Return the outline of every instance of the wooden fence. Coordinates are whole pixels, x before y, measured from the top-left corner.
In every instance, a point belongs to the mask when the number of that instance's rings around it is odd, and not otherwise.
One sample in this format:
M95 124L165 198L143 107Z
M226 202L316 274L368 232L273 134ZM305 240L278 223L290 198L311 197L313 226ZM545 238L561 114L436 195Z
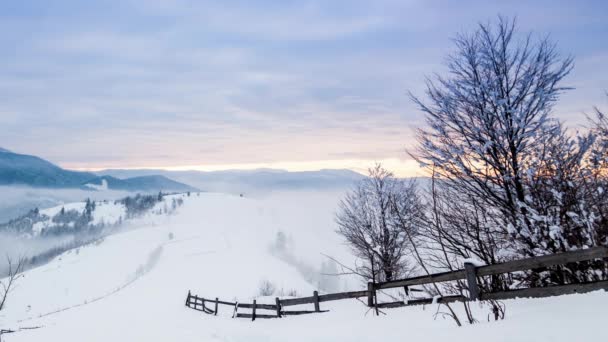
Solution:
M608 260L608 247L596 247L588 249L516 260L502 263L478 267L471 263L464 263L464 269L448 272L438 273L410 278L378 283L369 282L366 290L319 295L316 290L311 297L292 298L284 299L275 298L275 304L258 304L255 299L252 304L221 301L216 298L212 300L199 297L188 292L186 304L190 308L210 314L217 315L219 305L233 306L233 317L251 318L253 321L257 318L277 318L287 315L295 315L325 312L320 309L320 303L338 300L367 297L367 305L371 307L386 308L436 303L447 303L457 301L480 300L498 300L525 297L544 297L575 293L583 293L601 289L608 290L608 280L587 283L583 283L534 288L527 288L496 292L481 292L477 281L479 277L531 270L542 270L548 267L598 259ZM403 288L406 292L419 290L410 288L410 286L421 285L460 280L466 280L468 291L468 296L458 295L452 295L435 298L426 298L384 303L378 303L376 293L379 290L397 288ZM285 307L303 304L313 304L315 310L307 311L286 311ZM238 313L238 308L247 308L253 310L250 314ZM258 309L271 310L274 314L257 314ZM207 308L206 303L214 308Z
M575 293L582 293L602 289L608 289L608 281L604 281L534 288L529 288L487 293L481 293L477 281L479 277L495 275L506 273L525 271L535 269L544 269L553 266L591 260L608 258L608 247L596 247L588 249L535 257L478 267L471 263L464 263L464 269L448 272L440 273L393 281L373 284L369 286L374 290L387 289L429 284L449 281L466 280L469 296L446 296L438 299L437 302L448 302L468 300L475 300L508 299L524 297L543 297ZM432 299L424 299L417 301L398 302L388 303L378 303L378 307L393 307L409 305L432 303ZM368 304L374 304L370 301L374 296L371 290L368 299Z
M275 304L265 304L257 303L257 300L253 300L253 303L245 303L221 301L217 298L213 299L208 299L192 295L189 290L186 302L186 306L195 310L204 312L208 314L217 315L220 305L232 306L233 310L232 318L250 318L254 320L257 318L279 318L288 315L297 315L328 312L320 309L320 303L322 297L315 290L312 297L297 298L291 299L283 299L275 298ZM284 310L284 307L302 304L309 303L314 304L314 310ZM268 310L273 312L273 314L260 314L257 310ZM239 313L238 309L251 309L251 313ZM214 309L208 308L206 304L209 304ZM361 295L365 296L366 294Z

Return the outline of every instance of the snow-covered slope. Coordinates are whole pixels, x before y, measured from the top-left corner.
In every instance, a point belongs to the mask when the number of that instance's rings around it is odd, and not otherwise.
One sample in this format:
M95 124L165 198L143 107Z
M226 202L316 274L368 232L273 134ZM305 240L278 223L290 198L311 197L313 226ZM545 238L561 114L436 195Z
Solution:
M92 213L92 220L89 224L93 226L100 225L113 225L123 220L126 216L126 207L121 203L101 201L95 203L95 209ZM33 227L33 235L39 235L47 229L52 228L55 224L52 219L55 216L62 210L69 211L73 210L77 212L82 213L85 209L86 202L76 202L41 210L40 209L40 214L46 216L46 220L35 223Z
M322 303L322 308L332 310L327 313L278 319L252 321L231 318L232 309L220 306L220 313L216 318L187 308L183 304L188 290L202 296L249 302L258 295L260 282L269 281L285 292L295 290L301 295L309 295L318 285L305 271L318 268L323 260L322 252L344 259L348 253L334 232L333 214L340 194L289 193L256 199L209 193L188 196L175 215L151 216L132 222L131 230L107 237L102 242L65 253L46 265L26 272L8 301L6 309L0 312L0 328L41 327L3 336L6 341L366 341L393 340L436 341L571 341L596 339L604 335L601 328L608 317L608 294L601 292L544 299L507 301L507 320L499 322L486 323L487 309L473 305L481 324L460 328L436 313L436 306L385 310L388 315L374 316L357 300ZM278 231L287 235L289 258L277 257L273 249ZM335 290L362 288L361 284L351 280L337 284ZM258 298L258 302L272 302L272 298Z
M158 195L138 195L126 197L115 201L93 201L68 203L41 210L36 209L32 210L27 214L0 225L0 233L11 233L23 238L37 238L41 236L90 233L113 227L128 219L146 214L169 214L175 210L178 205L172 201L179 198L181 205L182 198L187 195L163 195L159 199Z

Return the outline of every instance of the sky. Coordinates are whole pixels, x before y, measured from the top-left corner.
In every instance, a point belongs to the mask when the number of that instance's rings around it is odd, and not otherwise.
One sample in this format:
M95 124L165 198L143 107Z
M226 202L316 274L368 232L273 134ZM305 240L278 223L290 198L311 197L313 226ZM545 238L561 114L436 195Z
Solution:
M423 124L423 116L408 97L408 91L423 96L425 76L445 71L445 56L454 50L451 39L458 33L472 31L479 22L487 22L501 15L516 17L521 31L552 37L562 54L575 56L575 68L563 84L576 88L563 95L554 114L573 128L582 127L594 106L608 108L608 1L429 1L415 0L340 1L318 0L307 1L97 0L63 0L33 1L1 1L0 7L0 146L16 152L41 156L66 168L94 170L108 168L152 168L213 170L269 167L293 170L313 170L325 168L347 168L360 171L378 161L402 177L417 174L418 168L405 151L415 145L413 130Z

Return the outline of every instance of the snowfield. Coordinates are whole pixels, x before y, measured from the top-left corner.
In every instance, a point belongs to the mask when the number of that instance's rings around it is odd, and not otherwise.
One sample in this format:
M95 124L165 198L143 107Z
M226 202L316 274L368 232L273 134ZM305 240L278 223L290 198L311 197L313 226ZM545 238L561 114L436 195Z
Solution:
M436 341L573 341L597 340L605 334L603 326L608 318L608 294L602 291L586 294L540 299L505 300L507 319L497 322L487 322L488 309L474 306L479 324L459 328L449 319L437 314L437 305L384 310L386 315L375 316L359 301L351 300L321 303L321 309L330 309L328 313L264 320L231 319L232 307L220 306L219 316L212 316L184 307L184 301L189 290L200 296L248 302L255 298L261 303L274 303L273 297L258 297L261 281L269 281L285 293L294 290L301 296L308 296L321 285L310 270L318 270L326 259L319 253L326 253L342 260L349 260L348 251L335 232L333 217L341 193L318 193L292 192L251 199L222 194L204 193L183 197L185 202L173 216L150 216L131 222L127 230L96 243L67 252L46 265L27 271L10 297L5 310L0 311L0 328L9 329L41 327L1 336L3 341L337 341L376 341L387 340ZM343 279L331 285L334 291L364 289L364 284L352 279ZM277 232L283 232L287 238L288 255L276 253ZM113 215L118 210L108 207L107 212Z
M126 217L126 207L122 204L117 204L112 201L101 201L96 203L96 207L93 213L93 218L89 225L96 225L101 224L112 225L117 223ZM81 214L84 211L86 203L84 202L77 202L56 206L51 208L40 210L40 214L48 216L47 220L38 222L33 225L33 236L39 235L45 230L55 226L52 218L56 215L63 209L67 212L73 210Z

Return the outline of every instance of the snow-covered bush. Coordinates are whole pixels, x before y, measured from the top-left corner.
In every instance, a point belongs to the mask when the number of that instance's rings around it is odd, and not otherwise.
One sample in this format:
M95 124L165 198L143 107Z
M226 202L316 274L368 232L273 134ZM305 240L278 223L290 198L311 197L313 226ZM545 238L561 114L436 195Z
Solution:
M259 285L258 295L263 296L270 296L276 293L276 286L271 282L267 280L262 280Z
M119 203L124 205L126 209L126 214L127 218L131 218L139 216L147 212L155 206L159 202L163 201L163 194L159 193L158 195L145 195L137 194L134 196L129 196L115 202L117 204Z
M364 262L356 268L356 272L366 280L371 279L378 281L389 281L403 276L411 271L411 267L407 262L405 256L408 250L408 242L406 238L406 233L416 234L417 222L421 212L421 204L417 196L415 183L395 178L391 172L385 169L380 164L369 170L369 177L362 180L356 185L355 189L348 193L341 202L336 218L338 226L338 233L344 237L355 256Z
M299 293L294 289L284 290L286 289L282 288L278 290L277 295L280 297L299 297Z

